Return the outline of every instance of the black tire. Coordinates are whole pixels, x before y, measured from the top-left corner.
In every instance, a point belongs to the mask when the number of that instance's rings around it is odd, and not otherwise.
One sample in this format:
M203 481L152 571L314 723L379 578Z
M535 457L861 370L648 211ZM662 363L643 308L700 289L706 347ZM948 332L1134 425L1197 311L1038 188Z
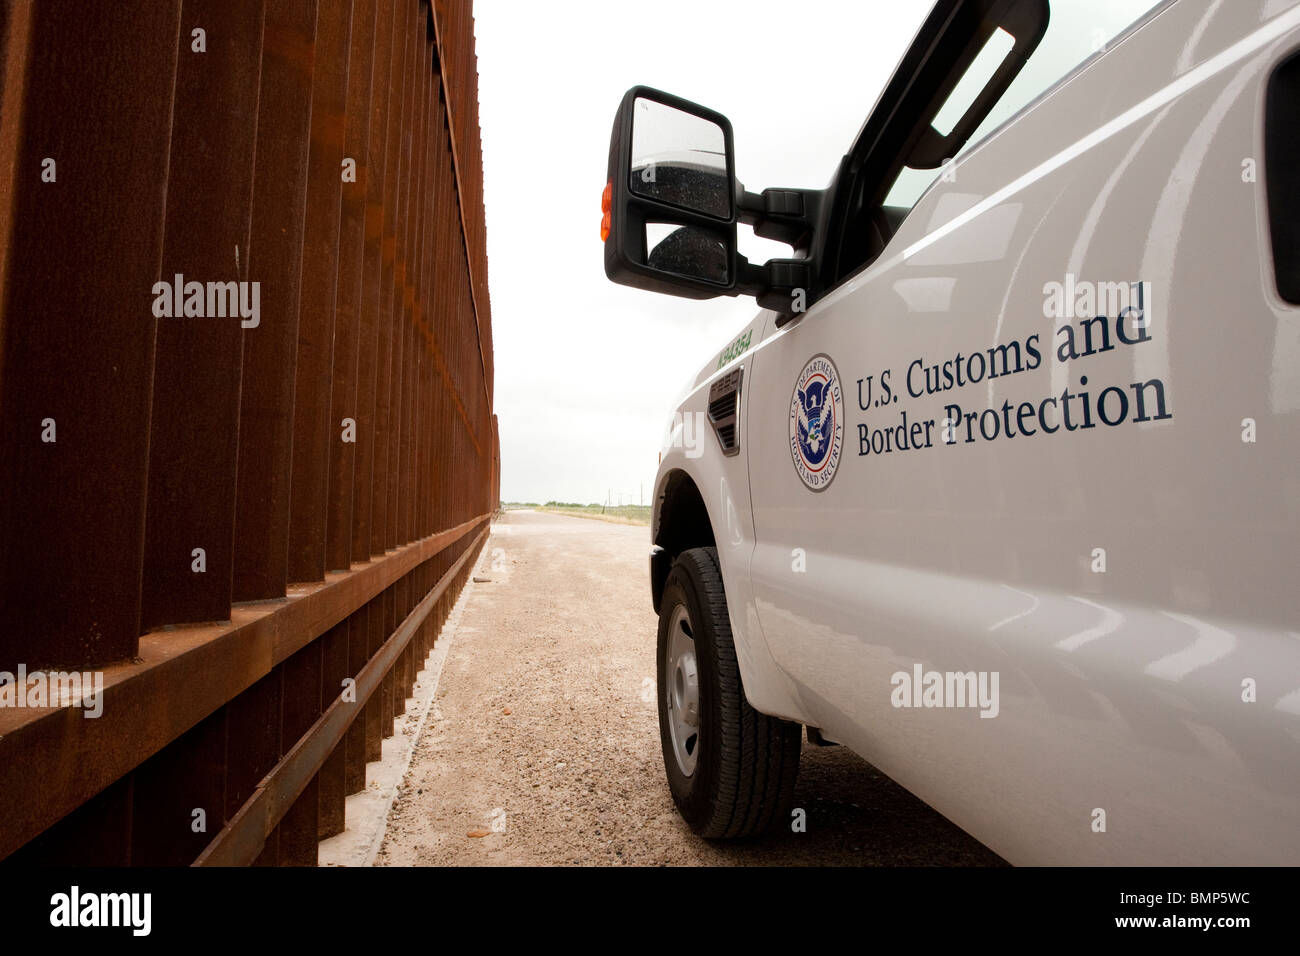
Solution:
M695 833L705 838L741 838L768 832L787 820L797 774L801 747L802 725L757 713L746 700L737 663L716 547L685 550L676 559L665 584L660 610L657 656L658 703L662 750L671 793L682 816ZM677 606L684 605L694 646L698 686L698 734L693 772L685 773L674 751L668 700L675 678L668 662L672 621Z

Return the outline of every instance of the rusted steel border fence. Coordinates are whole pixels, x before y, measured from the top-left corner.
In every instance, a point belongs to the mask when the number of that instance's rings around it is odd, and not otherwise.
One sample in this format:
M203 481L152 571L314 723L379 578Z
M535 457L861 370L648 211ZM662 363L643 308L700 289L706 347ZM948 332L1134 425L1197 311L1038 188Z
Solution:
M86 4L6 0L0 6L0 544L0 853L7 865L315 864L318 840L343 830L345 795L359 792L481 547L498 500L499 477L473 32L470 0L261 0L131 0Z

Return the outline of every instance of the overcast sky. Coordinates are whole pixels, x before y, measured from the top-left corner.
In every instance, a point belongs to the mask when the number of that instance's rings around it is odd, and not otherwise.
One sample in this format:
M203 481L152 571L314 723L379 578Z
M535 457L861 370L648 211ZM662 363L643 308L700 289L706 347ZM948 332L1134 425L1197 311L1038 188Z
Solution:
M535 3L524 0L476 0L475 10L484 162L490 284L496 360L495 406L500 419L503 501L624 501L649 503L661 437L681 389L757 311L752 299L725 297L699 302L615 286L604 276L599 224L612 118L625 90L640 83L716 108L733 122L739 180L751 191L777 186L824 187L931 5L929 0L726 2L719 0L674 0ZM741 225L741 252L760 262L789 248L757 239Z

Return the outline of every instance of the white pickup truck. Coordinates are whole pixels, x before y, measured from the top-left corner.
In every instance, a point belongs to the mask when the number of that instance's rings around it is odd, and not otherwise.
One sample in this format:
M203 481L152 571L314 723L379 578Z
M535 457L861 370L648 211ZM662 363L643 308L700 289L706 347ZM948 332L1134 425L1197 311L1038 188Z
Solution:
M754 295L761 311L705 366L677 408L659 470L652 527L651 585L657 611L660 730L670 790L685 820L703 837L741 837L786 825L803 738L846 745L1014 864L1300 864L1300 7L1295 0L938 0L825 189L745 189L736 178L731 126L721 114L644 86L628 91L614 123L602 226L606 275L625 286L696 298ZM738 223L791 246L791 258L752 264L737 252Z

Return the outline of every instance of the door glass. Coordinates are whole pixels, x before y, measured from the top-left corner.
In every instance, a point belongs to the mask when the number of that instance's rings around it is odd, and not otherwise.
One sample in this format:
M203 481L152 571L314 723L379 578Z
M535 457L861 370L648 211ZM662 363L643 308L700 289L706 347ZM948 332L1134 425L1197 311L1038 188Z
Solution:
M963 155L1010 117L1091 57L1104 51L1108 43L1164 0L1052 0L1049 25L1041 43L1012 83L958 154ZM936 115L933 125L942 135L958 120L1005 56L1007 49L998 54L995 33ZM886 206L910 209L943 169L915 169L905 166L884 201ZM967 81L978 82L974 89L966 90ZM986 72L981 71L981 61L985 61Z
M936 115L931 124L940 135L947 136L961 118L968 111L978 95L992 78L1016 42L1010 33L999 27L989 39L969 67Z

